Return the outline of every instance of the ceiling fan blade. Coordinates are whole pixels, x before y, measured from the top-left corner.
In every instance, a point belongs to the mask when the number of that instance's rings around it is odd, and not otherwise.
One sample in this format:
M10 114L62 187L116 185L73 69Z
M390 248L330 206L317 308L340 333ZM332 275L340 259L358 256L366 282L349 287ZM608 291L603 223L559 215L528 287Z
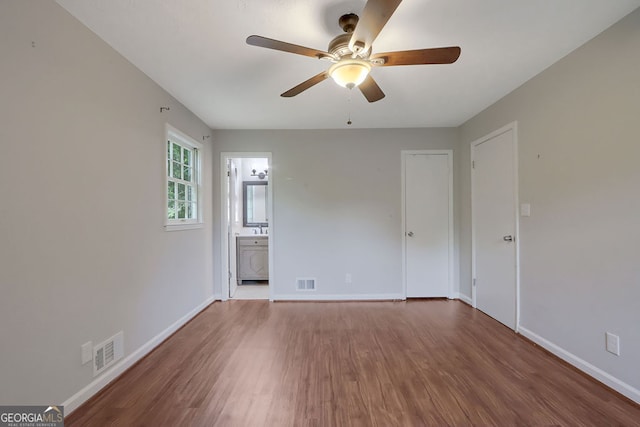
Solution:
M385 53L378 53L371 56L372 60L383 58L385 63L379 65L386 66L411 65L430 64L450 64L456 62L460 55L461 51L460 47L453 47L435 48L415 50L389 52Z
M324 71L320 73L303 82L296 86L281 94L282 97L293 97L319 83L323 81L329 77L328 72Z
M369 0L366 4L351 38L349 45L350 49L356 53L362 51L366 52L371 46L376 38L401 2L401 0Z
M384 92L380 88L372 77L369 74L364 81L358 86L362 93L365 97L370 103L375 102L385 97Z
M292 53L317 58L327 57L331 55L326 52L289 43L256 35L251 35L246 39L246 43L250 45L267 48Z

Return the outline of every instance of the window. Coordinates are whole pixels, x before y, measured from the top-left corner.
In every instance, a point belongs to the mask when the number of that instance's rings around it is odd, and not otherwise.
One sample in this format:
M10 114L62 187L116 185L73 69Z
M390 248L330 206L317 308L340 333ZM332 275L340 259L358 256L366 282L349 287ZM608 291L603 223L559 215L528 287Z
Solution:
M167 170L166 224L168 230L190 228L201 225L200 176L199 149L202 145L175 129L167 125L166 160Z

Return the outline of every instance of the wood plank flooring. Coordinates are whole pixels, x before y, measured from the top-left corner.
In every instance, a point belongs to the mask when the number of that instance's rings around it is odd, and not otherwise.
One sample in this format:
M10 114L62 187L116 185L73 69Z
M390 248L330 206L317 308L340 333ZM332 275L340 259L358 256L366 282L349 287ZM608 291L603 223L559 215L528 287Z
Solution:
M640 426L640 406L620 397L522 338L489 317L460 302L443 300L419 301L399 302L274 303L263 301L216 302L93 399L66 418L66 426L391 426L494 425Z

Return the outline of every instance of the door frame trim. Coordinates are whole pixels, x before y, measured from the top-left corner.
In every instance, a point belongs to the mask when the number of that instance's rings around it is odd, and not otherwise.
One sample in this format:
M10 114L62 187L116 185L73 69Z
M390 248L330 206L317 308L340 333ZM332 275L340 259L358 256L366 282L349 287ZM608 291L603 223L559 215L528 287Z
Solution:
M476 280L476 228L474 211L475 177L473 163L475 159L475 148L479 145L489 140L507 132L512 131L513 137L512 142L513 148L514 192L515 256L515 272L516 276L515 281L516 290L515 313L515 333L519 332L520 324L520 245L519 218L519 198L518 145L518 121L514 121L470 143L470 161L469 165L471 180L471 258L472 268L471 275L472 281L471 285L472 307L477 309Z
M456 294L454 291L455 273L454 223L453 202L454 193L453 182L453 150L449 149L427 149L425 150L401 150L401 214L402 258L402 290L403 300L407 299L407 283L406 260L406 192L406 157L409 155L421 154L432 155L447 155L449 171L448 178L448 182L449 190L448 194L449 198L449 239L448 243L449 259L449 264L448 268L449 272L448 295L448 299L454 299Z
M275 222L273 213L274 173L272 165L272 152L220 152L220 211L221 217L220 226L221 240L220 244L221 250L220 258L221 300L226 302L229 298L229 280L228 276L229 268L228 243L227 229L228 225L226 220L228 199L227 192L227 160L237 158L267 158L269 173L269 190L267 193L267 198L268 202L267 213L269 220L268 246L269 282L269 301L274 301L274 286L275 280L274 257L273 245L274 247Z

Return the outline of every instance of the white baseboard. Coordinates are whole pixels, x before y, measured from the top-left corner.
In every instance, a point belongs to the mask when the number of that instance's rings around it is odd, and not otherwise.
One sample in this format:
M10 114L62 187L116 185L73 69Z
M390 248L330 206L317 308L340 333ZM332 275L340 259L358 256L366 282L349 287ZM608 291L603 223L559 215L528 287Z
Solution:
M286 294L274 295L273 301L359 301L382 300L406 300L405 296L401 294L378 294L334 295L316 294L312 292L302 292L298 294ZM457 293L450 299L459 299L463 302L469 305L472 305L472 299L463 294Z
M401 294L354 294L356 295L343 294L335 295L319 294L309 291L305 291L294 294L281 294L273 296L273 301L359 301L382 300L406 300L405 296Z
M214 293L212 299L212 301L221 301L223 300L222 295L222 293Z
M473 305L473 303L472 298L468 297L468 296L461 293L458 293L456 298L467 304L471 306Z
M130 354L106 372L100 376L62 403L65 411L65 415L68 415L97 393L104 387L115 379L156 347L177 330L203 310L214 301L214 297L210 297L202 303L136 350Z
M531 331L519 325L519 333L552 353L590 376L632 400L640 404L640 390L637 389L591 364Z

